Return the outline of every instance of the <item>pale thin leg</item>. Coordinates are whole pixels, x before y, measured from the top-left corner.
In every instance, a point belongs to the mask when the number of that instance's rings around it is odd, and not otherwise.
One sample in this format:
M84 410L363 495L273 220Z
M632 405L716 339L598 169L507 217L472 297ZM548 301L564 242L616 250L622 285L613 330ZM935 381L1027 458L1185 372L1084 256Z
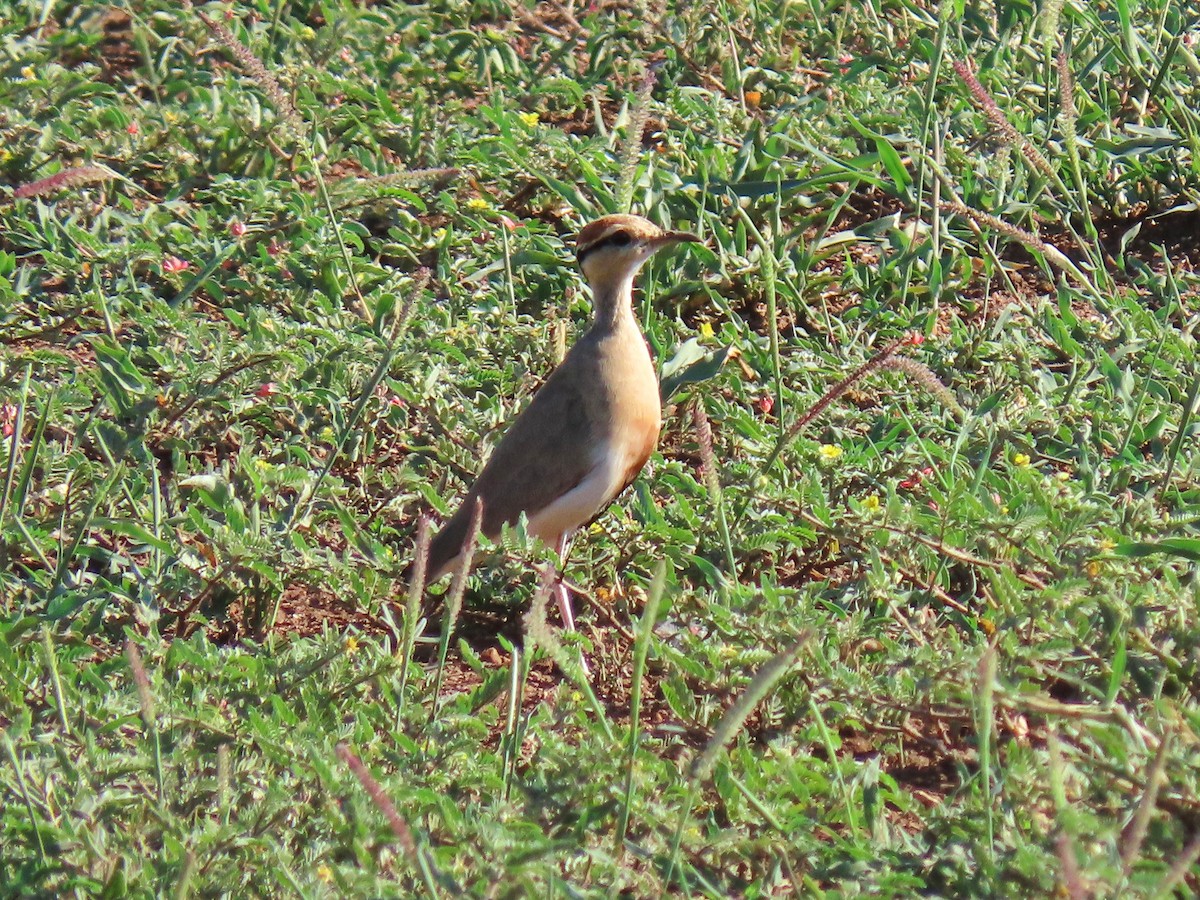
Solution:
M568 533L562 533L556 543L556 548L559 558L559 573L560 577L556 585L556 592L562 621L565 630L571 632L576 631L569 591L561 579L570 543ZM579 659L584 675L590 676L590 668L581 650Z
M561 617L565 630L572 632L576 631L569 591L561 580L570 541L568 534L562 533L556 543L556 551L559 557L559 571L560 579L556 585L556 591Z

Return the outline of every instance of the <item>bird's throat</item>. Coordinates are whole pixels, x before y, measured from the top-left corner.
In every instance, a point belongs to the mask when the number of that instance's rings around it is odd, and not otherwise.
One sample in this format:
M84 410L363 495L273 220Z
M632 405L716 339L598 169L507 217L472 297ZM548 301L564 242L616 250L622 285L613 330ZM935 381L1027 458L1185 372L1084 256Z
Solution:
M592 330L607 331L615 331L631 326L637 329L637 322L633 312L633 272L627 278L608 284L593 285L593 321Z

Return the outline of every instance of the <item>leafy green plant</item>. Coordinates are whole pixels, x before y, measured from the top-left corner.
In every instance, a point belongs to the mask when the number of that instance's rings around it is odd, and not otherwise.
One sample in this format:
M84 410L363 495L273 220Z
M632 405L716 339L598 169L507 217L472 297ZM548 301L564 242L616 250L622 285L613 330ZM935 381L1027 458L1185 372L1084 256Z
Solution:
M1193 23L1183 4L733 4L645 7L473 4L167 4L13 3L0 32L0 665L0 881L13 895L491 895L666 896L1191 895L1197 892L1197 503L1195 296L1197 73ZM705 243L647 265L636 312L659 363L666 423L648 472L575 542L564 576L576 591L580 634L563 638L527 563L545 553L517 529L497 544L497 564L458 581L440 644L422 635L426 597L401 576L419 543L588 319L588 295L571 262L571 234L597 214L630 209L701 234Z

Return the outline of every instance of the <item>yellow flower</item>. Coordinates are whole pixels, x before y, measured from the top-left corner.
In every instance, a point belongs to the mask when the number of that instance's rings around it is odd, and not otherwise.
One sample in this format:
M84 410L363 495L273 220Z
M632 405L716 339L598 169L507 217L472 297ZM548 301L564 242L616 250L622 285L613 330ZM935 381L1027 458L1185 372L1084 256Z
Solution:
M539 124L539 117L537 113L533 112L524 112L518 113L518 117L525 126L532 128Z
M32 80L36 77L36 73L34 69L31 65L27 65L20 70L20 73L25 80Z
M1003 515L1007 515L1010 511L1008 505L1002 505L1000 508L1000 513Z
M1093 560L1087 563L1085 568L1088 576L1094 579L1098 577L1101 573L1102 569L1100 562Z
M1107 552L1113 550L1116 546L1116 542L1110 539L1106 538L1099 541L1099 549L1103 552Z
M465 206L469 209L477 211L481 211L490 209L490 206L489 202L481 197L473 197L466 201Z
M309 41L313 40L316 36L315 30L309 26L305 25L298 29L298 35L302 40Z
M871 512L878 511L881 507L881 500L878 494L872 494L864 499L863 504L866 509Z
M842 456L844 451L840 447L828 444L822 444L818 451L820 459L824 462L831 462L836 460Z
M1022 453L1015 453L1012 458L1014 464L1019 467L1026 467L1030 465L1031 458L1028 454Z
M1063 470L1064 471L1059 471L1055 474L1055 478L1060 482L1067 482L1071 480L1072 476L1071 472Z
M323 864L317 867L316 874L318 879L322 882L328 884L332 882L333 878L332 869L327 865Z
M602 525L598 522L593 522L589 527L589 533L594 535L602 533L604 529Z
M710 322L704 321L706 322L701 322L698 328L698 332L701 338L705 339L709 339L713 338L715 334L713 326Z
M347 655L352 655L358 652L359 648L359 644L358 639L354 636L349 636L345 639L344 646L344 650Z

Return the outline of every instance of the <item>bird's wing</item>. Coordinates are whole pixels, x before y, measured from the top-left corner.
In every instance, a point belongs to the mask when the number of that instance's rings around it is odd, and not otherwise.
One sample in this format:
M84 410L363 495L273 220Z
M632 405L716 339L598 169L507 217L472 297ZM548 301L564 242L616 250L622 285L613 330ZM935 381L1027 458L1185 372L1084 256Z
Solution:
M515 522L523 511L529 518L583 482L595 467L595 450L603 424L588 407L587 381L565 363L552 374L527 407L511 424L454 516L445 525L431 543L428 571L435 578L443 566L458 555L465 540L476 497L483 499L482 532L490 538L497 537L503 525Z

